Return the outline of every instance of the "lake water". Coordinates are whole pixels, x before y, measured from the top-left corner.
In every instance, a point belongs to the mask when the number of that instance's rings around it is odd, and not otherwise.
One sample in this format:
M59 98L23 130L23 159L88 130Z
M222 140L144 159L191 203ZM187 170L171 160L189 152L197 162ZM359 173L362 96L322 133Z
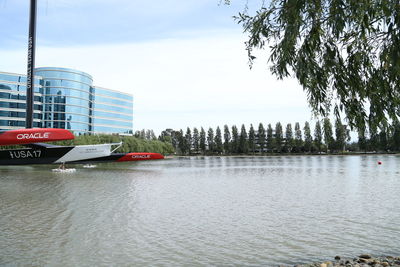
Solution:
M52 173L49 166L0 167L0 265L21 266L138 266L148 265L166 266L219 265L275 266L279 264L293 264L333 259L336 255L352 257L364 253L378 255L400 255L400 156L369 155L365 156L304 156L270 157L200 157L168 159L161 161L100 165L94 169L84 169L78 166L77 173Z

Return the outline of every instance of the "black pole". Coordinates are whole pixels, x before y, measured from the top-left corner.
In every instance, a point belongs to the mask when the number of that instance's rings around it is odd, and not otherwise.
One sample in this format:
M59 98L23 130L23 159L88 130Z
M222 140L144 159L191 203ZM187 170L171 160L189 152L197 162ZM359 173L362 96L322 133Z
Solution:
M27 76L26 101L26 128L33 128L33 121L34 99L34 79L35 57L36 21L37 0L30 0L30 15L29 28L28 51Z

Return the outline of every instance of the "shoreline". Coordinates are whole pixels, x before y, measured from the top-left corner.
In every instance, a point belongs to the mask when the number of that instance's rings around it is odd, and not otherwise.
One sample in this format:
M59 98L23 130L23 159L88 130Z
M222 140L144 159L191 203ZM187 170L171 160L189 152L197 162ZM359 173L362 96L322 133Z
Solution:
M391 266L400 267L400 256L379 256L375 257L368 254L362 254L357 257L351 258L343 258L339 256L335 256L333 260L331 261L318 262L303 264L297 264L292 266L297 267L334 267L338 266L355 267L364 267L369 266L382 267ZM279 265L279 267L288 267L292 265Z
M264 155L258 154L252 154L230 155L201 155L197 154L187 155L168 155L165 157L166 159L171 158L180 158L203 157L231 157L233 158L238 157L236 158L245 157L261 157L259 158L268 157L280 157L284 156L285 157L308 156L387 156L391 155L393 156L400 155L400 153L396 152L388 153L376 152L378 153L368 152L359 152L361 153L355 152L357 153L326 153L322 154L316 153L309 153L311 154L306 153L292 154L286 153L262 154Z

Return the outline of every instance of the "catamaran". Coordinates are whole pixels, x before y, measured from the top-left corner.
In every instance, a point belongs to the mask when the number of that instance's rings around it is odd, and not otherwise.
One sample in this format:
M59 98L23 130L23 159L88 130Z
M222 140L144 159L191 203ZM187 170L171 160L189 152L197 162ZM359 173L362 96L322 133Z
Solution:
M30 0L30 15L28 47L27 93L26 122L26 129L18 129L14 130L0 131L0 146L11 145L21 145L25 148L0 150L0 165L15 165L38 164L59 164L64 167L64 163L83 164L102 162L119 162L149 160L163 159L165 157L158 153L114 153L123 143L70 146L61 146L44 143L49 142L74 139L74 135L69 131L64 129L42 128L33 128L33 104L34 94L33 89L35 56L36 8L37 0Z

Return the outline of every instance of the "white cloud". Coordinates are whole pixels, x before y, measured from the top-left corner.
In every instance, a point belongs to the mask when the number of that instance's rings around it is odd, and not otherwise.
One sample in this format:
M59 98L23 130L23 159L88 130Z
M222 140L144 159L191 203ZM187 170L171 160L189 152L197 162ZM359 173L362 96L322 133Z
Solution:
M275 124L278 120L284 123L304 122L312 117L307 104L305 94L295 80L278 81L268 71L265 59L260 59L255 65L253 69L249 70L242 36L232 32L219 32L219 34L208 34L186 39L170 39L139 43L74 47L61 47L57 48L39 47L37 54L37 66L69 67L87 72L93 76L96 85L132 93L134 97L134 129L148 128L160 131L168 127L175 128L221 126L225 124L231 125L267 123ZM0 71L25 72L26 51L0 51Z

